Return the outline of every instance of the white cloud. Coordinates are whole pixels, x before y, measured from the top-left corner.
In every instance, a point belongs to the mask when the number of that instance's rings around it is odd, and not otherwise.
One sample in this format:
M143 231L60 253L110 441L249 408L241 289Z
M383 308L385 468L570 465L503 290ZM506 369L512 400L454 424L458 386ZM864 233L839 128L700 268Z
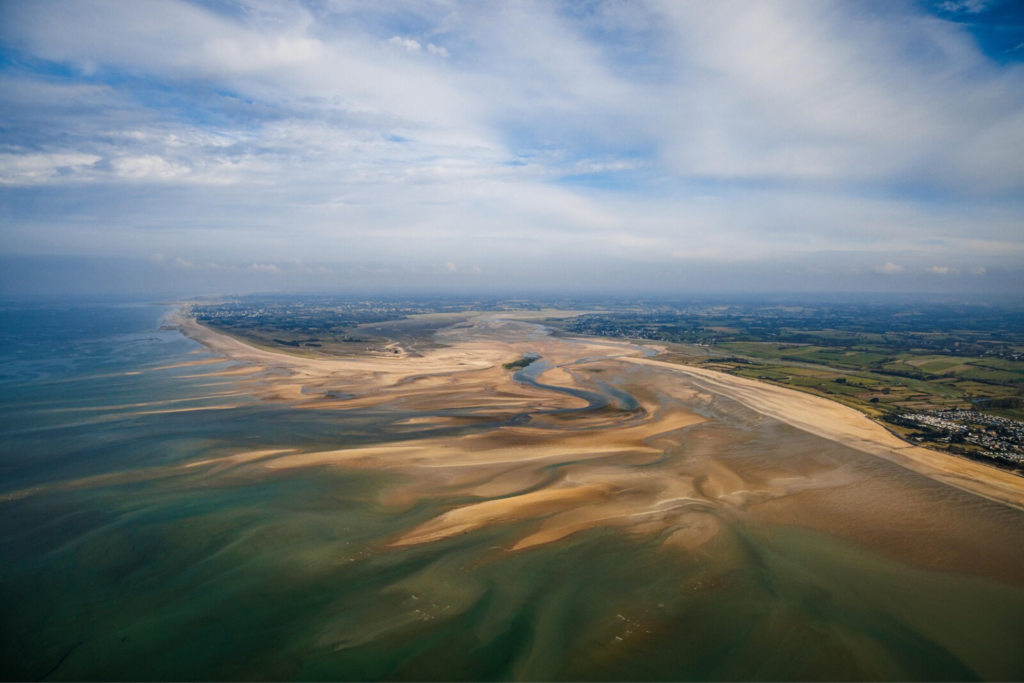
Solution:
M995 3L991 0L947 0L938 6L945 11L958 13L961 12L969 14L976 14L989 10Z
M903 266L890 262L884 264L876 267L873 269L877 273L888 275L903 273Z
M413 39L400 37L401 36L396 36L388 40L389 44L396 46L410 52L417 52L421 50L421 44L417 41Z
M90 167L101 161L101 157L89 154L68 152L64 153L30 153L20 154L6 153L0 154L0 184L13 185L28 185L41 183L57 179L62 172L74 172Z
M496 252L536 265L619 262L642 274L650 263L813 262L821 267L847 257L852 270L914 276L967 273L972 259L1000 272L1024 267L1021 225L1024 169L1024 68L989 61L963 26L926 15L919 5L873 7L835 1L597 3L586 13L564 13L548 3L382 5L259 2L236 14L177 0L4 5L0 42L40 61L93 71L88 83L25 72L0 74L0 98L9 144L0 148L0 184L110 188L51 205L39 202L31 221L3 222L5 243L29 251L74 244L98 250L187 253L196 263L231 262L253 272L274 259L280 272L312 274L318 268L284 261L291 255L319 262L361 260L408 273L473 272L478 262L493 277ZM130 74L133 91L115 77ZM147 98L147 82L163 95Z
M247 35L229 38L212 38L203 44L203 55L211 62L236 73L257 72L272 69L284 69L311 64L323 56L325 46L318 40L307 38L278 36L272 39L251 40Z
M1020 188L1024 181L1024 162L1003 163L998 146L971 140L1022 106L1020 74L990 67L961 27L924 17L902 15L898 21L861 12L852 5L840 3L701 3L665 2L662 7L678 38L680 69L692 79L691 87L676 98L674 116L685 125L665 124L677 138L665 157L682 173L720 178L789 179L819 182L883 183L910 176L963 191L966 185L982 187L1009 173L1004 182ZM998 135L1005 143L1024 135L1008 128ZM946 164L934 164L935 154L957 158Z
M133 157L122 157L113 161L112 165L117 175L129 179L143 179L166 180L181 178L189 173L190 169L182 165L171 162L164 158L154 155Z
M162 254L155 254L151 259L156 263L169 265L177 270L194 271L231 271L238 270L238 267L234 265L211 262L199 263L179 257L169 260L168 257Z
M253 263L249 269L259 272L278 274L282 273L282 270L277 265L273 264Z

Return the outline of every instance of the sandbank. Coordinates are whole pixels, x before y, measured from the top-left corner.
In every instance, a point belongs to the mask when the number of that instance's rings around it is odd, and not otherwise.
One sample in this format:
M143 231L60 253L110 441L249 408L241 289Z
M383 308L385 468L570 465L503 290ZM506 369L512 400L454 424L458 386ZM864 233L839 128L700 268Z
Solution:
M807 433L876 456L956 488L1018 508L1024 508L1024 479L991 467L908 444L851 408L800 392L704 369L644 357L648 349L622 341L553 338L539 333L536 325L504 315L481 315L441 333L445 346L412 357L306 358L259 348L204 327L180 313L175 320L184 332L212 350L259 372L234 376L259 399L287 402L297 409L396 411L395 427L423 431L416 437L371 445L322 451L266 450L193 465L232 466L255 474L304 467L384 468L409 475L382 496L382 504L403 509L423 500L452 500L436 517L391 539L393 548L433 542L487 526L535 519L535 526L508 549L520 550L551 543L587 529L613 527L635 533L664 534L666 547L695 548L715 537L720 527L709 510L738 510L809 489L844 485L850 476L828 458L779 463L738 463L716 454L680 459L668 457L685 443L710 444L710 436L691 430L715 425L694 408L725 399ZM603 369L639 400L637 409L591 408L586 400L551 387L595 391L582 369ZM526 353L540 353L547 366L534 386L518 382L502 365ZM497 426L481 431L434 437L431 428L471 423L482 418ZM529 424L518 424L513 417L530 415Z

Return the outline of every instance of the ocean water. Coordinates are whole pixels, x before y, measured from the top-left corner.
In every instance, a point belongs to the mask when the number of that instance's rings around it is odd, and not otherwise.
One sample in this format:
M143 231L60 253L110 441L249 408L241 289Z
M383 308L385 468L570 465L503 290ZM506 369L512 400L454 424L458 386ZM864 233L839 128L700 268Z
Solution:
M927 519L967 520L972 528L1002 530L994 545L1021 538L1021 515L787 428L722 415L705 440L671 454L668 460L704 457L716 448L732 459L844 457L865 483L885 480L878 497L828 495L800 504L862 524L802 525L779 513L719 511L722 532L699 550L665 549L662 538L598 528L531 551L507 552L527 523L495 526L430 544L392 549L384 542L440 514L452 501L429 498L399 509L380 504L381 494L403 476L392 471L327 467L268 473L188 467L188 463L246 450L332 448L415 437L397 426L407 415L377 411L309 411L255 399L236 377L217 374L231 366L176 331L159 329L168 307L150 305L10 306L0 309L0 676L9 680L1015 680L1024 679L1024 579L1013 581L1018 553L986 559L995 570L976 571L958 558L953 523L907 530L931 535L920 560L886 544L877 508L907 496L927 507ZM629 393L616 386L616 402L629 403Z

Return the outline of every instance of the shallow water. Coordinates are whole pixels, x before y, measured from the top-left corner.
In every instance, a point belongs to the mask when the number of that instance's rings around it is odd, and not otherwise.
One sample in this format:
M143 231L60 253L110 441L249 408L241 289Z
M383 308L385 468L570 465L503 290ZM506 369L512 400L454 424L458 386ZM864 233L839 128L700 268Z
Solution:
M1 675L8 679L85 680L249 679L576 680L1020 680L1024 674L1024 569L1019 548L1024 515L778 423L724 400L689 405L711 421L686 429L682 442L653 463L609 462L610 468L641 469L654 477L697 475L712 465L739 473L749 482L815 479L812 487L781 498L751 496L743 505L694 507L721 526L716 536L694 548L665 544L665 536L598 527L526 551L507 551L535 522L495 525L432 543L394 548L389 541L465 501L430 495L397 506L383 494L411 478L398 470L316 466L269 473L237 466L212 470L178 465L244 450L294 448L305 451L419 438L400 423L414 413L391 410L303 410L255 399L236 378L210 376L230 363L167 367L216 358L177 332L158 330L163 307L99 307L3 310L0 423L0 551ZM622 411L633 411L653 371L631 367L592 383ZM431 429L431 436L493 429L493 423ZM182 407L233 406L228 409L170 413L153 411Z

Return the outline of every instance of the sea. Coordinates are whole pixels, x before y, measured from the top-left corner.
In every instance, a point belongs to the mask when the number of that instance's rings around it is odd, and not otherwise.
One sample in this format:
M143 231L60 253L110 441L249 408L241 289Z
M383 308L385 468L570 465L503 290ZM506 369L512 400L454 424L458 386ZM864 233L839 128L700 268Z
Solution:
M991 533L994 546L1023 542L1021 513L906 473L895 466L775 424L736 422L733 441L736 457L750 457L756 443L770 443L759 457L825 453L900 492L864 505L851 489L792 504L829 512L839 521L801 525L791 506L768 514L722 513L723 531L711 544L691 552L666 552L660 538L598 528L531 551L508 552L522 525L499 525L434 543L395 549L382 542L439 515L451 501L427 500L396 510L380 503L380 493L402 475L384 470L312 467L265 474L188 465L248 450L338 448L388 439L393 417L373 411L296 410L287 404L258 400L230 370L236 366L164 324L169 304L0 304L0 679L17 680L1024 680L1024 571L1018 550L973 569L944 527L959 524ZM887 545L885 525L911 524L931 539L921 556ZM896 515L887 522L871 522L897 499L925 501L926 516Z

